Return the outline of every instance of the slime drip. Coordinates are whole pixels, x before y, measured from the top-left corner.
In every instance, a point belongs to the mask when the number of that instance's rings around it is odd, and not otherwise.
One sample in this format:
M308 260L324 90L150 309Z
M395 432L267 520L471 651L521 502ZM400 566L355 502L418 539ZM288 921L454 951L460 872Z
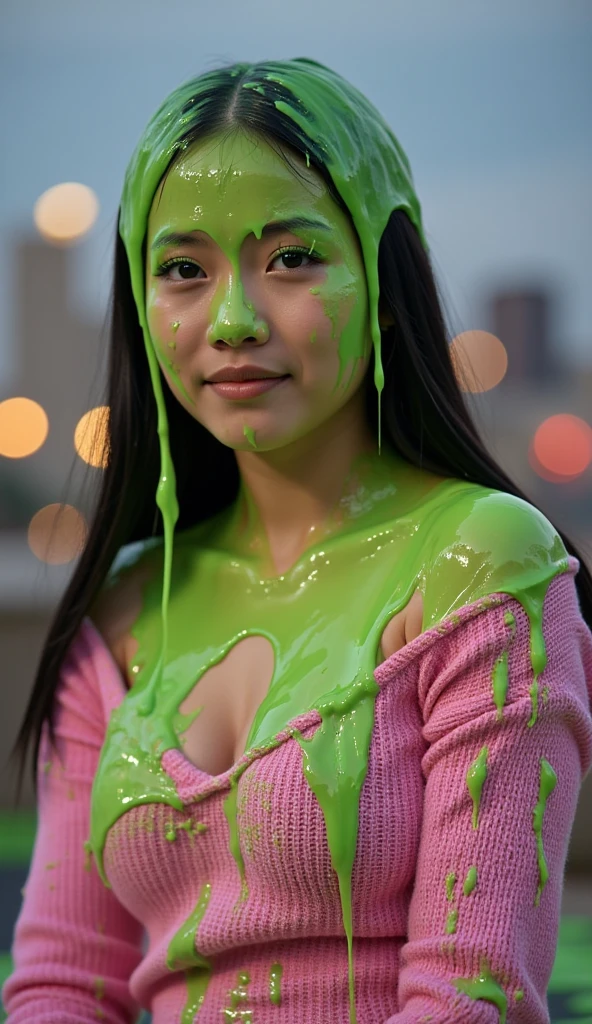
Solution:
M539 874L540 880L535 899L535 905L538 907L543 889L548 879L548 870L543 848L542 829L544 812L547 799L554 790L557 783L557 775L547 759L541 758L541 768L539 794L538 800L533 812L533 827L536 837Z
M452 901L454 892L454 888L456 881L456 877L455 873L451 873L446 876L445 884L446 888L446 896L448 901Z
M492 677L492 685L494 702L498 710L498 719L503 718L503 709L506 700L508 685L508 663L509 649L507 646L499 659L495 662ZM515 634L515 618L511 611L507 611L504 616L504 623L511 627L510 644L513 639Z
M187 1000L182 1012L181 1024L191 1024L200 1008L204 1000L211 974L211 963L197 952L195 946L197 930L207 908L211 892L211 883L204 883L195 910L181 926L171 941L167 951L167 967L171 970L182 969L185 973L187 985Z
M446 923L446 934L453 934L456 932L456 928L458 916L458 909L454 909L449 912Z
M367 771L367 761L374 714L374 700L379 689L373 678L369 675L353 685L350 692L339 698L333 698L318 703L317 707L322 719L322 726L309 741L295 733L295 737L304 751L303 771L324 813L332 865L338 877L344 925L348 947L350 1020L355 1021L355 1000L353 978L351 883L355 848L349 838L358 831L359 794Z
M253 449L257 449L257 446L255 438L255 433L252 428L247 425L245 425L243 430L244 436L248 439L249 443Z
M271 965L269 983L270 1000L273 1005L281 1005L281 981L283 970L282 964L275 963Z
M500 1024L505 1024L507 1011L507 998L505 993L491 973L486 961L482 961L480 968L480 974L474 978L461 978L453 979L453 984L457 991L462 992L474 1000L485 1000L492 1003L498 1007L500 1014Z
M475 889L477 882L477 868L473 864L469 869L463 885L463 892L465 896L470 895Z
M473 802L473 812L472 823L473 829L478 829L478 813L482 790L487 774L487 763L488 747L484 746L475 760L470 766L466 777L466 781L469 792Z
M229 844L231 852L236 862L241 880L241 892L238 903L244 902L248 897L248 889L245 876L245 868L238 834L237 823L237 797L238 793L237 786L237 777L232 777L230 791L224 802L224 812L228 822L230 837Z
M536 723L538 715L538 676L535 676L535 678L529 689L532 705L532 714L530 719L527 723L527 727L531 728Z
M254 1024L252 1015L252 1011L247 1009L244 1005L248 999L248 991L247 987L250 980L249 974L245 971L241 971L238 975L237 985L229 993L231 1005L224 1010L222 1014L222 1019L226 1022L230 1022L239 1021L243 1024Z

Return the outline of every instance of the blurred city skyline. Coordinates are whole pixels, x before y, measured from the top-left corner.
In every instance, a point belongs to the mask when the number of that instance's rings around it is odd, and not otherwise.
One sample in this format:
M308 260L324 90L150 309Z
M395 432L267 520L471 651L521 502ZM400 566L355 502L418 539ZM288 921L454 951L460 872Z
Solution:
M7 397L18 377L15 247L33 233L32 209L41 192L62 181L79 181L95 189L102 209L91 235L78 245L68 299L82 319L101 320L109 289L116 214L125 168L145 123L169 91L185 79L224 62L308 55L333 67L360 88L377 105L409 155L423 210L429 244L454 331L488 329L487 304L490 293L511 287L543 289L554 296L551 338L572 368L592 366L592 291L589 287L591 222L592 136L586 129L592 82L592 10L579 0L505 0L497 4L403 0L394 6L378 0L361 5L302 2L291 8L233 1L206 7L180 0L166 10L154 0L107 1L92 9L69 0L27 0L0 11L1 65L0 115L6 141L0 192L0 397Z

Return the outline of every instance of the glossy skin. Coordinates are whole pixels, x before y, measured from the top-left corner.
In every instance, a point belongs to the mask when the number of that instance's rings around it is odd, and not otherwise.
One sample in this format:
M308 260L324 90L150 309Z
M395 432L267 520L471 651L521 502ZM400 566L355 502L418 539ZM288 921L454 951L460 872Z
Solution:
M267 143L238 134L224 142L216 139L192 148L171 170L154 197L148 225L148 258L146 270L146 307L151 336L167 383L182 405L220 441L236 450L243 484L242 497L251 550L259 548L262 575L285 572L324 531L331 506L344 493L344 481L353 461L376 447L364 419L362 385L371 353L365 272L357 237L348 217L331 198L322 177L299 160L299 178ZM248 729L269 685L270 674L261 637L248 637L238 650L209 671L198 685L199 699L217 707L215 731L201 714L192 724L185 752L212 773L243 748ZM103 591L91 612L130 687L137 641L130 632L142 609L142 585L149 579L143 564L114 587ZM232 402L216 394L205 380L220 368L249 362L291 377L284 385L254 399ZM384 659L421 633L422 597L418 589L406 608L396 613L384 630L380 649ZM327 227L262 233L265 224L297 215L316 219ZM340 373L339 340L347 326L356 360L336 387ZM384 453L375 489L401 472L399 461ZM225 711L242 694L243 718L231 729ZM243 430L246 422L255 432L258 452L253 452ZM162 244L163 235L192 233L186 240ZM282 256L278 249L306 250ZM240 547L239 536L229 542Z

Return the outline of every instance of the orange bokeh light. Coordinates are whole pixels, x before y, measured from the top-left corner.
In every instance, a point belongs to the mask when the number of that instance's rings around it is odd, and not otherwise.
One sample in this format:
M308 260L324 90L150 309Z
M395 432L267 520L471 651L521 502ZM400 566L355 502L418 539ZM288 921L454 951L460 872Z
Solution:
M45 441L48 434L49 426L47 415L41 405L34 401L25 397L15 397L0 402L0 455L11 458L21 458L31 455L41 447Z
M532 443L530 462L538 474L557 483L570 480L582 474L592 464L592 428L585 420L570 414L558 414L548 418L540 424L535 433Z
M108 462L109 437L108 433L109 423L109 406L99 406L90 410L81 417L75 429L74 438L74 446L79 456L87 463L98 468L105 468Z
M508 359L505 347L497 336L482 330L470 330L459 334L450 342L450 352L455 374L461 390L468 393L480 393L490 390L500 383L507 371Z
M83 549L87 534L87 527L85 519L75 507L65 504L54 503L41 508L31 519L28 529L28 544L33 554L41 561L51 565L65 564L75 559Z

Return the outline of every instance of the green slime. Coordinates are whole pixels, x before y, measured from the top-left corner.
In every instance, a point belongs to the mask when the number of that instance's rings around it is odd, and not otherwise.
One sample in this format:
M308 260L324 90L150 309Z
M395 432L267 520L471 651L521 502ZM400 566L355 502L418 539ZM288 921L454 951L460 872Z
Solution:
M456 875L452 872L447 875L445 880L446 894L448 901L452 901L454 893L454 888L456 881Z
M211 883L204 883L195 909L173 937L167 951L167 967L171 970L184 970L187 984L187 997L181 1018L181 1024L191 1024L203 1003L211 974L211 967L208 961L197 952L195 941L198 928L207 908L211 892Z
M494 665L492 680L492 685L494 701L498 710L498 719L503 718L503 709L506 700L508 684L508 664L509 648L506 648ZM515 619L512 613L508 611L504 616L504 622L511 627L510 643L515 634Z
M257 449L257 446L255 437L255 433L253 429L246 424L244 427L244 435L253 449Z
M142 559L153 567L152 577L144 587L142 611L132 630L138 644L139 671L122 704L112 712L92 791L90 843L102 881L109 886L102 862L106 834L119 817L136 805L161 802L184 812L185 807L160 762L164 751L182 748L180 737L200 710L183 715L178 709L204 673L246 635L262 635L270 641L276 656L272 681L250 727L245 754L215 781L230 790L224 804L239 881L239 903L248 900L248 886L236 820L237 781L254 758L279 745L278 734L287 728L303 749L303 772L323 811L332 863L338 878L348 955L352 1021L355 1021L352 952L351 874L357 842L359 796L366 773L378 686L374 678L382 633L393 614L405 607L416 588L423 594L423 628L445 632L459 622L454 612L477 601L477 611L495 607L507 593L520 602L530 620L530 655L533 672L542 672L546 659L542 634L543 598L550 581L569 566L561 538L542 514L521 499L454 479L432 485L420 471L399 469L390 487L384 487L384 455L361 457L352 474L349 488L326 525L327 535L309 548L288 572L269 579L252 547L257 525L248 519L249 503L243 490L234 506L178 536L170 597L166 657L161 671L164 626L160 612L160 580L166 555L160 538L122 552L117 571L123 575ZM302 737L293 722L313 707L320 713L321 725L309 740ZM478 803L486 748L474 773L473 800Z
M557 785L557 777L553 768L545 758L540 759L541 768L539 794L538 800L533 811L533 828L536 836L538 865L540 879L535 898L535 905L539 905L542 891L548 879L548 869L544 853L542 835L543 816L547 800Z
M478 829L478 814L482 790L487 774L487 761L488 749L485 745L481 750L477 758L473 761L469 767L466 778L467 786L473 802L473 814L472 823L473 829Z
M321 155L352 217L361 244L368 284L370 323L379 406L384 380L380 355L378 245L392 210L404 209L426 243L408 161L391 130L367 99L336 73L305 58L210 72L179 87L160 107L141 138L126 173L119 225L129 262L132 288L144 341L158 413L161 471L155 499L164 523L164 550L155 545L162 586L156 580L146 588L142 612L134 627L142 668L121 705L112 712L93 787L90 832L84 848L93 852L101 879L110 888L102 863L106 834L121 815L139 804L161 802L182 811L184 806L160 762L165 750L181 749L180 736L197 714L181 715L178 708L205 670L219 662L244 635L265 635L273 645L276 661L270 688L251 725L245 757L226 773L231 792L224 806L231 829L231 845L244 892L244 870L236 828L236 785L250 758L277 745L276 734L306 710L317 708L323 724L309 742L293 732L303 749L303 771L324 812L331 858L339 879L350 980L350 1021L355 1023L350 883L357 838L359 794L367 768L377 685L373 679L383 627L419 587L424 601L423 630L440 626L461 607L479 600L483 609L499 602L489 596L499 591L518 599L529 618L531 662L536 681L546 664L541 607L551 579L568 568L567 553L553 526L528 502L452 479L423 495L415 480L402 477L385 502L367 503L368 494L374 495L371 476L364 483L357 511L336 534L309 548L288 573L263 579L253 556L237 557L228 541L239 522L237 506L176 538L178 557L173 564L173 535L179 512L159 366L146 321L143 248L149 211L159 182L172 160L187 146L184 136L212 90L234 77L250 93L282 86L292 98L275 100L275 106L305 133L313 159ZM192 1020L203 1000L210 968L195 950L196 930L207 908L210 886L205 882L195 912L171 942L168 967L187 970L188 1000L182 1020ZM456 980L467 992L502 1003L499 987L491 979ZM148 543L138 558L155 554ZM340 357L344 363L353 355L340 349ZM198 601L203 612L197 618L193 611Z
M225 1022L240 1021L244 1024L252 1024L252 1011L244 1008L244 1004L248 999L248 991L247 987L250 980L250 975L245 971L239 972L237 984L234 989L229 992L231 1005L224 1010L222 1015Z
M465 896L470 895L475 889L477 882L477 867L474 865L469 868L463 886L463 892Z
M507 1012L507 996L497 981L492 975L487 963L483 962L480 968L480 975L474 978L461 978L453 979L453 984L456 989L475 1000L485 1000L496 1005L500 1012L500 1024L505 1024Z
M270 1002L275 1005L281 1005L281 980L283 972L282 964L278 963L273 963L270 969L269 989L270 995Z

